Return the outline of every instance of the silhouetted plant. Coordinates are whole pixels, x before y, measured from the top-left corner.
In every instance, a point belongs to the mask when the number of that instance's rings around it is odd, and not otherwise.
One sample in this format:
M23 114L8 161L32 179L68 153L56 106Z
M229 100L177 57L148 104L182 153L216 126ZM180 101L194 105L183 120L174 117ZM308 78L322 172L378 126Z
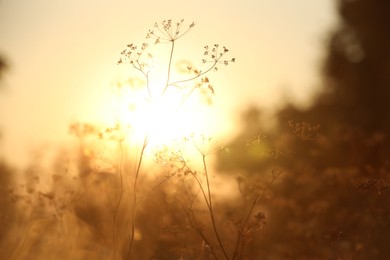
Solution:
M187 66L189 76L175 81L171 81L172 69L172 65L176 42L190 31L196 24L192 23L184 29L184 21L183 19L178 22L174 22L171 20L165 20L160 23L155 23L154 28L147 33L146 39L154 40L154 44L159 44L166 43L171 45L168 62L165 82L161 93L156 96L153 95L153 90L149 84L150 80L151 67L150 63L153 55L147 52L150 43L145 42L140 45L132 44L128 44L126 49L121 52L122 56L117 64L130 64L134 69L139 71L146 81L146 86L150 102L154 102L166 95L169 88L174 88L182 93L182 103L185 102L194 91L206 87L212 93L214 93L214 89L205 75L212 70L218 70L217 64L221 64L228 65L229 62L234 62L235 58L228 60L223 59L228 50L226 47L220 47L217 43L213 47L205 46L204 57L201 62L206 65L211 64L202 69L197 69L191 66ZM129 246L126 258L131 258L133 249L137 208L138 202L138 194L137 196L142 161L146 147L148 146L148 136L146 134L142 145L135 173L133 185L133 205L131 217L131 230ZM183 85L194 81L194 86ZM171 177L172 173L167 176Z
M85 210L91 211L96 210L101 213L101 209L106 209L111 219L111 238L112 258L119 258L134 259L134 245L137 234L137 216L140 206L151 193L156 191L161 185L176 175L179 171L171 171L151 182L143 172L145 152L149 145L149 137L147 128L144 134L139 149L136 153L128 151L129 146L133 146L136 142L132 136L137 126L119 122L113 127L102 127L86 124L75 124L70 127L71 132L77 136L80 142L80 169L79 176L80 180L85 187L85 193L81 198L81 202L76 202L76 214L98 230L98 223L91 220ZM180 79L172 80L174 56L178 40L188 33L195 25L194 22L185 27L184 20L175 23L171 20L166 20L155 24L153 30L149 30L146 36L146 42L139 45L131 43L122 52L118 64L129 64L131 69L139 73L140 78L137 82L146 83L139 91L145 91L146 104L151 106L168 95L170 90L178 92L178 109L198 90L207 90L210 94L214 94L214 88L206 74L218 70L218 65L227 65L236 59L225 59L228 49L218 44L211 46L204 46L203 58L201 61L202 67L186 66L187 74ZM152 44L156 45L165 44L170 44L169 56L166 68L160 68L166 71L161 90L150 84L151 75L155 72L152 66L153 60L153 54L149 51ZM215 232L218 237L214 221L214 213L212 208L210 184L207 184L207 203L209 207ZM99 200L88 198L95 188L98 190L105 191L106 195ZM100 141L100 145L90 145L97 136ZM107 237L102 229L98 236ZM205 154L202 161L206 170ZM98 152L102 149L107 149L111 152ZM153 119L145 117L145 121ZM117 87L124 88L120 83ZM219 246L223 249L221 241ZM129 80L130 86L133 81Z

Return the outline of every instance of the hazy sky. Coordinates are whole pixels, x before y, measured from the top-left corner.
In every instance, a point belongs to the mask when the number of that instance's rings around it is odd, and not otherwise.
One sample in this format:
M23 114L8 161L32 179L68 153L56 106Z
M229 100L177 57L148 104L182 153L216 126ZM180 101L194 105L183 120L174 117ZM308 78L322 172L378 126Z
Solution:
M303 103L314 90L319 81L317 73L327 33L336 22L333 0L261 0L189 1L167 0L163 1L99 0L0 0L0 53L7 58L10 67L3 83L5 88L0 95L0 128L2 132L1 153L15 164L34 147L44 144L54 144L58 138L66 136L69 123L76 121L97 121L106 113L105 106L112 84L122 77L123 70L116 65L120 53L127 43L141 43L146 33L156 22L166 19L182 19L196 23L195 29L182 40L183 48L177 52L190 60L202 59L203 45L218 43L226 45L238 62L210 76L214 81L216 93L214 108L223 127L222 131L229 134L239 113L250 104L275 108L285 96Z

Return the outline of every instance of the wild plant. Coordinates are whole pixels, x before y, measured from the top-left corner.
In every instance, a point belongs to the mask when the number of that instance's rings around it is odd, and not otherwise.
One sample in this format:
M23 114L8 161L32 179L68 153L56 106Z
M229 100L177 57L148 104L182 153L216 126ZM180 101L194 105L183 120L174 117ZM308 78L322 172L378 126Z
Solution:
M146 82L146 86L149 102L155 102L167 95L167 90L173 88L181 93L181 104L183 104L195 91L206 87L212 93L214 93L214 89L205 75L211 71L218 69L217 64L229 65L229 62L234 62L234 58L229 60L224 59L228 49L217 44L212 47L204 46L204 57L201 62L207 66L203 69L198 69L191 66L187 66L189 76L183 78L175 81L171 80L173 62L174 58L175 48L178 40L188 33L195 25L195 22L185 27L183 19L178 22L174 22L171 20L165 20L160 23L155 23L154 28L148 32L146 38L154 41L154 44L169 44L170 48L168 64L166 70L165 83L159 93L152 89L149 83L150 79L151 67L150 63L153 56L151 53L146 53L150 43L145 42L138 46L134 44L128 44L126 49L121 52L122 56L117 64L130 64L132 68L138 71ZM146 133L143 141L139 158L134 177L133 186L133 206L131 216L131 228L129 245L126 258L131 259L134 241L137 206L139 198L137 193L139 182L139 178L141 171L142 162L148 142L148 137ZM193 86L188 86L188 83L193 83Z
M177 22L170 20L165 20L160 23L155 23L153 29L148 31L145 42L139 45L132 43L128 44L126 49L122 51L118 64L127 65L138 73L137 77L146 84L141 89L143 99L146 103L146 107L152 107L173 92L176 92L177 105L176 109L180 109L195 92L205 90L210 94L214 94L214 88L209 79L206 75L213 71L217 71L219 66L235 62L235 58L225 59L226 54L230 51L225 47L215 44L211 46L207 45L203 46L203 57L199 67L187 64L185 76L172 78L177 42L194 28L195 22L186 26L183 19ZM149 127L156 127L156 125L150 126L148 121L155 119L144 117L147 127L144 131L137 159L128 157L126 142L133 141L131 133L124 134L121 138L117 140L119 158L117 163L109 162L115 170L115 179L113 189L116 193L110 206L106 206L109 210L112 217L112 250L114 259L121 255L126 259L132 259L133 255L136 232L137 214L138 208L148 195L178 172L170 172L157 180L141 196L141 180L143 176L142 168L145 163L144 158L150 142ZM153 65L153 55L150 51L151 45L160 46L165 44L170 46L167 64L162 70L166 71L164 78L160 78L158 86L151 84L151 78L156 71ZM99 137L103 140L108 135L126 128L134 128L138 126L127 125L120 121L115 127L107 128L99 133ZM214 215L212 206L210 185L208 184L207 200L213 221ZM122 226L118 226L118 218L121 211L121 218L123 218L123 211L128 212L127 219L122 219ZM127 161L135 161L133 172L126 168ZM118 230L122 230L122 241L117 241L119 237ZM203 163L206 170L206 163L204 154ZM126 229L129 224L129 230ZM127 208L131 205L131 209Z
M19 198L17 203L25 212L25 232L28 236L24 237L13 254L14 258L23 257L28 254L39 256L46 254L42 248L32 249L31 244L38 240L42 247L45 241L55 237L52 242L58 246L52 255L62 254L66 257L101 257L115 259L132 259L148 257L151 253L138 252L142 247L138 241L140 233L138 214L142 213L141 208L150 196L161 191L162 185L185 172L186 176L190 171L189 162L193 158L184 156L180 158L170 143L165 143L166 151L152 146L150 128L156 127L153 117L146 116L150 112L149 108L153 107L165 98L175 92L175 109L181 109L196 94L214 95L215 90L209 78L210 73L235 61L235 58L226 58L229 50L220 44L205 45L201 51L203 57L198 61L199 65L185 64L185 73L175 73L173 65L184 58L175 58L179 40L190 32L195 26L195 22L185 25L184 20L177 21L165 20L154 25L153 29L148 31L145 42L139 45L129 43L126 49L122 51L118 64L130 65L130 69L136 73L137 80L129 79L127 87L135 87L132 83L137 82L143 85L136 90L141 92L141 115L145 115L146 126L138 130L136 124L119 121L111 127L84 123L78 123L70 125L70 132L79 140L79 149L76 153L79 161L70 171L60 159L47 183L51 189L41 189L35 184L40 182L39 176L47 173L45 169L37 169L29 175L26 190L27 194ZM197 151L201 154L201 164L203 169L198 173L190 172L196 186L188 189L197 189L202 195L207 207L209 217L217 244L223 254L228 255L218 229L214 205L212 184L210 180L207 157L210 153L198 146ZM147 150L154 150L165 158L175 159L175 166L168 170L158 165L150 166ZM157 69L154 66L153 50L167 45L169 49L166 63ZM193 228L210 248L213 255L217 256L213 240L194 223ZM45 238L34 237L43 232L46 219L50 219L50 225L46 226L47 231L56 231ZM153 75L160 68L163 72L158 85L151 84ZM78 246L92 248L96 252L90 253L73 251ZM196 221L194 212L189 211L183 207L185 214L193 214L187 219ZM29 234L34 226L40 229L34 230L34 236ZM193 197L194 203L197 198Z
M218 153L224 153L229 152L229 149L213 141L212 139L201 136L197 141L192 138L185 139L195 147L200 157L200 166L197 167L179 150L171 152L170 156L164 158L157 156L170 168L174 168L179 173L178 177L177 190L175 197L182 209L190 226L195 232L201 240L203 256L208 259L244 259L244 252L245 248L253 239L253 235L264 227L266 220L266 216L262 209L258 206L259 201L269 196L269 191L270 187L280 176L283 172L283 169L273 168L271 172L271 179L269 183L263 180L251 178L237 178L237 182L243 202L229 206L230 202L220 201L216 202L215 188L212 184L215 177L210 171L207 161L209 157ZM274 156L271 152L268 156ZM248 145L255 145L252 142Z

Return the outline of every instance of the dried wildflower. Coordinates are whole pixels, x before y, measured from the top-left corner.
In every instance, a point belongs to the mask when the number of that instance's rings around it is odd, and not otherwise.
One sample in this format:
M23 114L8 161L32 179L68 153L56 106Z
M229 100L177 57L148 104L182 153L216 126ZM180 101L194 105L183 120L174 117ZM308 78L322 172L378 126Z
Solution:
M267 136L263 134L259 134L249 139L245 139L246 145L247 146L255 144L259 144L264 141L267 137Z
M162 86L163 90L159 98L165 95L167 88L171 87L176 90L183 92L182 104L194 90L214 94L215 92L214 88L206 74L219 69L220 64L227 65L231 62L235 62L235 58L227 58L228 48L218 44L209 45L204 46L202 63L202 67L188 66L184 66L184 78L171 81L172 67L172 63L176 46L176 41L186 34L195 26L195 22L185 25L184 19L177 21L169 19L155 24L153 28L147 32L146 36L147 42L137 45L132 43L127 45L127 48L122 51L118 64L129 64L134 68L143 74L151 98L150 90L148 85L151 68L149 60L153 57L149 52L149 44L153 44L168 43L171 47L167 64L167 73ZM155 162L165 169L164 171L168 176L179 175L181 180L186 179L194 179L202 192L209 209L210 216L214 218L214 214L212 208L212 198L210 188L209 179L212 175L208 173L206 165L206 156L224 150L224 146L217 144L210 138L202 136L197 140L192 136L184 140L185 142L192 141L195 147L202 156L204 166L202 170L198 171L192 170L189 165L190 161L183 155L181 150L164 147L156 152L154 158ZM114 127L103 130L97 135L102 139L113 135L121 130ZM218 236L218 232L213 220L214 230L218 238L218 245L228 259L224 245ZM133 190L136 194L140 171L138 166L133 182ZM144 150L148 143L146 137L139 158L139 167L143 158ZM131 221L132 230L135 230L135 214L133 214ZM132 213L136 210L135 206L138 202L134 194L134 206ZM130 254L134 239L132 236L129 248ZM213 250L211 245L207 243L211 250ZM194 227L199 227L195 222ZM158 98L156 94L152 98ZM132 258L130 255L126 258Z
M136 69L140 71L144 74L147 74L150 66L149 65L150 61L153 57L150 53L145 51L149 48L149 44L145 42L138 46L132 43L131 44L127 44L127 48L125 49L120 53L122 57L118 60L117 64L130 64Z
M88 135L96 133L96 128L92 124L84 123L73 123L75 124L71 124L69 128L69 133L72 134L73 134L80 138L80 137L84 137Z
M185 19L181 19L180 21L173 23L171 19L167 20L164 20L160 23L155 22L154 26L155 30L149 30L146 37L148 39L150 38L155 40L155 44L157 44L163 42L172 42L177 40L183 36L191 29L195 26L195 23L193 22L189 25L187 29L183 30L182 29L183 24Z
M266 216L264 212L260 211L256 212L254 215L254 219L258 222L265 222L266 218Z
M215 92L213 86L209 84L208 87L208 89L212 92L210 93L215 94Z
M206 62L214 63L214 71L218 71L218 67L215 65L220 64L224 64L225 66L229 64L229 62L235 62L235 58L231 58L230 60L224 59L221 58L230 51L224 46L222 47L222 51L219 50L220 45L215 43L209 52L210 48L208 45L204 46L205 51L204 51L203 55L206 56L203 60L202 58L202 63L208 63Z
M321 125L317 124L316 125L305 122L302 122L294 123L292 120L288 122L289 124L289 126L294 135L304 140L311 140L315 139L318 135L319 130Z

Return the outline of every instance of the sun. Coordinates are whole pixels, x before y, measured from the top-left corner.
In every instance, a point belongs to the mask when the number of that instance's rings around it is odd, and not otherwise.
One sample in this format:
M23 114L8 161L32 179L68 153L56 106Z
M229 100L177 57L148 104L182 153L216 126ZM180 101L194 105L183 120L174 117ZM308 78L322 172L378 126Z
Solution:
M135 139L141 142L146 138L148 139L148 147L151 148L169 144L174 141L180 140L192 135L200 133L204 131L207 120L207 107L201 94L194 91L190 96L188 92L174 87L169 87L163 94L163 86L158 80L149 82L149 91L144 82L140 82L139 86L135 86L134 81L130 84L119 86L113 100L113 112L116 122L120 124L131 128L127 138Z

